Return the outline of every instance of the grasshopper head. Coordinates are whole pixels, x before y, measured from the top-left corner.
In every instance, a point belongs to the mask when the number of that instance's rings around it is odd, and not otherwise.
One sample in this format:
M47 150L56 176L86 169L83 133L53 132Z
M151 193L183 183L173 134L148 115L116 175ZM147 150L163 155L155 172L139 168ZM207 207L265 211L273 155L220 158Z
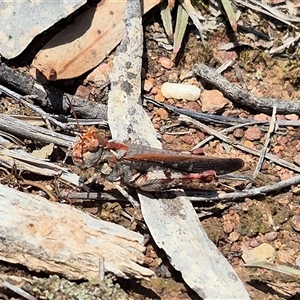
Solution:
M72 156L74 164L82 168L88 168L94 166L100 161L103 152L104 146L104 141L100 135L94 127L90 127L85 134L83 134L79 141L76 142L73 148L72 152Z

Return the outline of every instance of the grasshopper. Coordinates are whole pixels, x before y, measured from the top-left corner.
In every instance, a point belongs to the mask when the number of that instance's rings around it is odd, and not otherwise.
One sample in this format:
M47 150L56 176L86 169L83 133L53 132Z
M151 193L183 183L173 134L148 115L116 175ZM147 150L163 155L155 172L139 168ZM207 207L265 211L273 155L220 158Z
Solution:
M199 184L212 182L217 176L233 172L243 167L244 163L242 159L238 158L220 158L208 156L203 156L153 148L140 145L104 140L95 128L91 127L74 145L72 153L72 157L75 164L81 168L88 168L95 167L103 179L113 182L119 181L123 184L138 188L145 191L160 191L173 188L194 188Z

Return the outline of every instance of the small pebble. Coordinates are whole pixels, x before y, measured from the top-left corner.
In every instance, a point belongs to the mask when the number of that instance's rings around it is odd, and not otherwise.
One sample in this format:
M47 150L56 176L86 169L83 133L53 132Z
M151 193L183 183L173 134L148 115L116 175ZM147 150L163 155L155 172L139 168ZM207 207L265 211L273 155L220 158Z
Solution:
M274 145L273 152L276 154L282 151L284 148L282 145L276 145L275 147Z
M165 109L161 108L158 108L155 113L157 117L158 117L163 120L169 119L168 118L169 114L168 113Z
M296 215L292 217L291 221L291 225L294 230L299 232L300 230L300 215Z
M278 144L283 146L286 145L289 140L286 136L280 136L277 138L277 142Z
M265 121L270 119L271 118L267 115L262 113L261 114L255 115L253 119L256 121Z
M150 92L153 87L153 85L152 81L151 81L147 79L146 78L143 84L143 87L144 91L149 92Z
M230 221L225 221L223 225L223 229L225 233L229 233L233 232L234 228L234 224Z
M182 84L166 82L162 85L161 90L162 94L165 98L184 99L185 99L189 101L194 101L198 99L200 95L200 90L197 86L188 84Z
M80 98L88 99L91 92L91 88L81 85L79 85L75 93L75 96L82 97Z
M187 107L189 110L196 111L200 111L201 109L200 105L196 102L194 101L190 101L187 103Z
M295 147L299 144L299 140L295 139L291 141L291 145Z
M299 119L298 115L294 114L287 114L289 115L285 115L285 117L287 120L296 121Z
M238 232L234 231L230 233L228 238L231 242L235 242L239 239L240 235Z
M230 103L228 99L226 99L220 91L216 90L206 90L201 94L200 98L202 106L202 112L213 114L225 108L224 107Z
M270 242L275 240L278 236L278 232L272 231L274 232L269 232L265 234L265 236L266 240Z
M252 141L259 140L261 138L261 134L262 134L260 129L256 126L252 126L250 127L245 131L244 135L247 140Z
M160 102L164 102L165 99L161 92L161 90L157 89L157 92L154 98L156 101Z
M243 129L239 128L238 128L234 130L233 134L235 138L240 139L244 136L244 132Z
M269 260L267 261L273 262L275 258L276 252L276 250L270 245L266 243L264 243L253 249L250 249L247 253L243 253L242 257L245 262L258 261Z
M171 69L173 67L174 63L171 59L165 57L161 57L158 61L165 69Z
M196 155L204 155L205 153L204 149L202 148L198 148L193 150L192 149L191 154Z
M244 146L251 148L255 148L253 143L251 141L247 140L244 142Z
M268 170L269 168L269 163L265 162L263 162L262 165L261 169L264 170Z
M206 136L204 136L206 135L202 132L197 131L196 134L200 141L204 140Z
M249 244L250 247L255 248L259 246L260 244L256 239L252 239Z
M163 133L162 138L166 143L170 144L174 142L175 138L175 137L174 135L164 134Z
M180 140L185 143L189 145L192 145L194 142L194 138L192 136L188 135L184 135L180 137Z

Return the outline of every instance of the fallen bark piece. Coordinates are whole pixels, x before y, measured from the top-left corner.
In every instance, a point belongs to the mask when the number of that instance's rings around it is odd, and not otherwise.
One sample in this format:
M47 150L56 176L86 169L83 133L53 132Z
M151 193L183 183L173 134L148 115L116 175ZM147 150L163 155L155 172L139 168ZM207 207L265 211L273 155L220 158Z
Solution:
M1 39L0 48L0 54L8 59L15 57L23 51L35 36L47 29L55 23L73 12L85 3L85 0L61 1L51 2L53 1L41 1L24 0L20 1L1 1L0 6L0 35Z
M33 61L33 66L40 70L48 80L56 80L72 78L79 76L101 63L107 55L118 45L122 38L124 33L124 18L126 1L102 0L96 8L92 8L78 17L73 24L71 24L59 33L45 45L43 49L37 54ZM161 0L144 0L144 13L159 3Z
M113 139L121 141L129 141L132 143L141 143L149 146L150 145L157 148L161 148L161 143L157 140L156 133L149 117L141 105L141 73L143 50L143 31L141 13L141 5L140 0L136 2L132 0L127 3L127 8L125 18L126 25L123 39L116 51L116 55L113 61L113 67L110 74L111 90L109 94L108 107L108 121Z
M230 265L207 236L199 221L196 213L188 199L184 197L177 197L176 199L156 200L151 195L138 191L138 196L141 204L142 214L156 244L166 252L170 258L170 262L176 269L180 271L185 282L199 295L206 299L250 299L242 283ZM111 73L111 91L109 95L108 121L110 126L113 138L124 142L129 136L134 142L158 148L162 147L156 138L156 134L150 121L140 122L136 115L139 109L139 93L141 81L140 75L141 61L141 27L140 0L131 0L127 2L126 17L126 29L124 39L118 48L114 62L114 67ZM114 112L115 107L123 108L123 114ZM127 125L127 130L119 130Z
M148 278L154 275L152 271L139 265L143 263L144 255L143 236L139 234L126 229L124 227L94 218L70 206L52 202L38 196L26 194L0 184L0 225L1 231L0 260L12 263L24 265L31 270L59 274L71 280L99 278L100 261L104 260L104 268L106 272L111 272L120 277Z
M178 197L175 199L154 199L146 201L141 200L144 196L140 193L141 207L145 221L150 230L151 234L157 245L165 251L175 269L180 271L184 280L198 295L204 299L250 299L246 290L235 271L209 238L200 223L193 207L184 194L178 192Z

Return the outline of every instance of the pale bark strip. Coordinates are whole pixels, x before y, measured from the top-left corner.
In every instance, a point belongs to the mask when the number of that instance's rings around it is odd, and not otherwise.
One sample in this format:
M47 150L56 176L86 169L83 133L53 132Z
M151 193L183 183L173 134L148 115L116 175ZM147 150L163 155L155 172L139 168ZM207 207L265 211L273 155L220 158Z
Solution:
M161 143L157 140L155 131L147 114L141 105L141 61L143 53L143 31L141 15L141 1L136 1L128 0L127 5L125 19L125 31L123 39L117 50L113 63L113 68L110 74L111 90L109 94L108 107L108 119L113 139L123 141L128 141L132 143L142 143L149 146L150 144L157 148L161 148Z
M204 298L217 299L250 299L242 283L231 266L212 242L208 238L198 219L194 209L186 197L178 197L173 200L154 199L147 193L138 193L144 219L157 245L163 249L170 258L171 264L182 273L183 278L188 285ZM120 48L117 52L114 62L115 67L111 73L112 90L109 96L108 120L114 139L124 141L129 139L134 142L158 148L158 143L156 139L156 134L150 121L142 123L136 117L137 113L141 108L139 104L140 96L140 86L141 80L140 75L141 61L142 33L140 5L140 0L128 0L126 16L126 33Z
M0 184L0 236L1 240L0 249L0 260L8 262L27 266L30 270L59 274L70 279L84 279L97 278L99 274L99 258L103 257L106 272L111 272L120 277L126 277L147 278L153 275L152 271L141 266L144 258L143 253L145 249L143 245L144 240L143 236L115 224L94 218L68 205L51 202L41 197L23 193Z
M151 231L151 233L157 244L161 248L171 257L171 263L175 269L179 270L186 283L200 296L204 299L250 299L248 294L239 278L234 270L209 238L204 230L192 205L187 199L184 193L178 192L177 199L162 199L149 201L141 201L141 207L143 212L148 212L143 214L144 219Z

